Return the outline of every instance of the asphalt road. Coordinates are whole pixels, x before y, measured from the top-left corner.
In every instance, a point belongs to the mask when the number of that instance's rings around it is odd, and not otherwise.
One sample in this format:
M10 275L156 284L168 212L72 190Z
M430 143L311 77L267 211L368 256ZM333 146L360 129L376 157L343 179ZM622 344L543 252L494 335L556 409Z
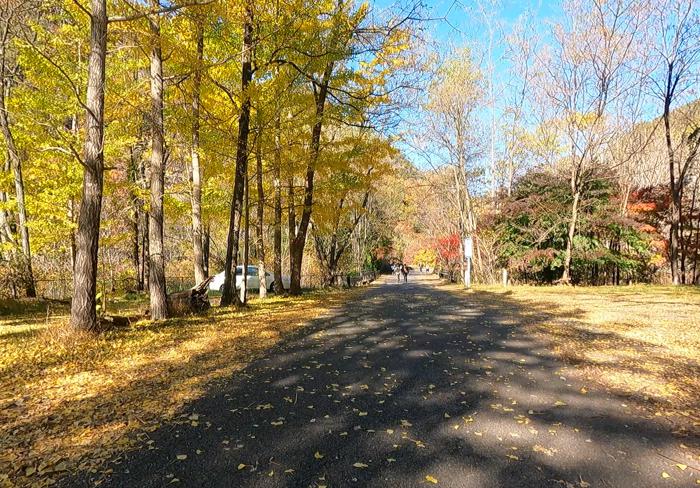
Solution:
M618 487L695 486L700 473L674 468L671 459L683 459L678 444L665 426L643 419L622 399L561 375L563 366L551 355L547 344L519 330L517 313L471 302L468 295L451 294L430 277L412 274L407 284L397 284L394 277L368 288L361 298L316 321L302 333L289 339L188 407L183 422L165 426L151 435L151 447L130 452L101 486L126 487L415 487ZM65 479L66 486L94 486L94 479Z

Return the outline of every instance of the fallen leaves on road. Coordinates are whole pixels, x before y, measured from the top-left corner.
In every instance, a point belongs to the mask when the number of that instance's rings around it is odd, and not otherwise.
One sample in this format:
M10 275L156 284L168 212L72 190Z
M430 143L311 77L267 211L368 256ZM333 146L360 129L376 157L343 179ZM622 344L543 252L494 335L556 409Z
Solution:
M646 286L594 287L542 287L518 286L506 288L486 287L471 294L469 299L511 315L520 327L524 327L548 341L556 354L572 365L581 377L625 395L632 396L656 417L668 417L677 425L680 434L697 433L700 425L700 412L697 408L697 400L700 396L700 385L696 359L700 353L700 290L695 287ZM578 390L583 395L588 394L590 385Z
M123 452L139 445L152 449L157 447L148 442L148 434L165 423L179 418L196 428L202 421L194 412L182 416L181 410L187 403L201 396L212 381L232 375L277 342L347 296L347 292L325 292L293 298L273 297L264 302L252 301L249 309L243 311L213 308L207 316L181 318L160 322L140 322L96 336L63 338L38 330L45 322L46 310L38 310L43 316L28 334L14 334L18 320L35 321L32 316L0 320L0 440L0 484L41 487L53 484L57 478L69 472L109 473L106 464ZM50 321L50 330L58 330L67 318L62 316ZM181 454L176 459L184 461L187 454ZM260 409L272 408L261 404ZM275 419L276 426L283 420Z

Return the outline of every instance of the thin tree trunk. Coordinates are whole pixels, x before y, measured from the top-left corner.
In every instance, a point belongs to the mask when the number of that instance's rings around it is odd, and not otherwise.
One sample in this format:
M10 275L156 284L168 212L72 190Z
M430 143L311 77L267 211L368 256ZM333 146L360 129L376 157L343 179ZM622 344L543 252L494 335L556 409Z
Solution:
M135 289L140 292L143 288L143 284L141 280L141 261L140 238L141 202L136 189L139 179L139 162L133 148L131 148L131 153L130 162L128 170L129 190L129 196L131 208L130 215L130 224L132 232L132 249L131 256L136 278Z
M568 228L567 238L564 262L564 267L561 282L565 284L571 284L571 267L573 246L573 242L575 235L578 215L580 196L580 192L575 186L573 189L573 199L571 209L571 213Z
M243 243L243 259L242 280L240 294L240 298L243 305L247 304L248 282L249 250L250 213L249 212L249 192L250 182L246 173L244 192L244 214Z
M235 291L235 275L231 271L236 269L238 261L239 240L245 178L247 173L248 144L251 104L249 90L249 86L252 80L253 19L252 5L248 2L245 7L245 15L243 29L242 66L241 89L243 100L238 122L238 135L236 155L236 167L227 240L227 248L224 272L225 277L220 305L225 306L233 304L239 305L240 301Z
M10 224L11 216L3 204L3 207L0 211L0 242L9 243L14 247L15 242ZM6 158L2 169L3 173L9 173L10 167L9 158ZM0 190L0 203L5 204L7 203L7 196L6 191ZM11 256L12 252L11 250L7 253Z
M70 248L69 252L70 266L71 272L73 272L75 268L76 252L77 252L76 245L76 239L74 229L70 229ZM71 224L75 224L76 220L75 207L75 202L72 196L68 202L68 208L67 215L69 220Z
M288 240L290 256L289 264L290 268L290 275L292 271L291 247L296 235L296 207L294 185L294 177L290 174L287 184L288 228Z
M72 227L70 230L70 261L71 273L75 269L76 249L76 240L75 231ZM72 225L76 223L76 209L74 197L72 195L68 201L67 216ZM74 136L78 136L78 115L74 114L72 117L71 129ZM79 65L81 64L79 55Z
M680 284L678 269L678 243L679 237L678 232L681 212L679 198L679 190L680 182L676 182L676 165L670 125L670 107L674 92L673 73L674 68L672 64L668 66L666 90L664 100L664 110L663 115L665 134L665 140L667 152L669 168L669 187L671 196L670 209L671 218L669 234L669 255L671 271L672 284L676 285Z
M313 208L314 177L320 151L320 140L323 124L325 106L330 79L333 71L334 63L329 61L326 67L321 79L314 91L315 97L315 121L312 131L310 147L311 151L307 165L304 197L302 213L294 239L290 243L290 266L291 270L290 285L290 295L297 295L301 294L301 275L302 263L308 228Z
M71 229L69 230L70 234L70 257L69 255L71 273L75 270L76 251L76 234L73 226L76 222L77 217L76 212L76 204L73 196L70 196L68 201L67 216L72 225ZM79 137L79 113L74 113L71 118L71 131L74 137ZM82 42L79 41L78 48L78 66L82 71L82 55L81 50Z
M204 264L203 239L203 226L201 216L201 174L199 153L200 143L200 113L202 68L204 44L203 27L201 21L197 21L197 63L193 78L193 89L192 112L193 123L192 128L191 167L190 178L191 182L192 230L193 260L195 280L197 285L206 279L206 274Z
M84 146L84 176L76 239L76 260L74 272L70 324L75 329L93 331L98 329L96 310L96 289L100 220L102 200L104 163L103 157L105 66L107 43L107 21L106 0L91 0L91 19L90 50L86 99L86 134Z
M0 127L2 131L8 155L14 175L15 193L21 247L22 251L22 271L26 297L36 297L36 292L32 266L31 249L27 224L28 219L26 208L24 184L22 172L22 161L11 130L6 97L9 92L9 83L6 62L6 49L8 41L9 25L9 19L5 19L0 47L0 76L1 80L0 93Z
M281 131L279 114L277 114L275 121L275 139L274 162L274 228L273 232L274 262L274 287L275 293L279 294L284 291L284 287L282 277L282 216L281 195L282 191L281 174Z
M263 182L262 141L261 131L258 135L256 147L256 173L257 195L257 204L256 208L257 212L256 226L257 238L258 278L259 276L259 298L264 299L267 295L267 284L265 264L264 231L264 206L265 200ZM259 131L263 130L259 126Z
M685 237L685 221L682 210L683 194L679 197L680 203L678 207L681 211L679 216L678 229L679 258L679 272L681 284L686 284L686 267L687 245Z
M152 320L159 320L167 318L167 299L165 275L164 242L164 217L163 213L165 166L165 152L163 106L163 91L164 93L161 41L159 18L149 18L152 43L150 61L151 103L152 149L151 156L150 187L149 255L150 259L150 277L149 281L150 299L150 312ZM158 0L152 0L153 7L159 7Z
M210 261L210 239L211 241L210 232L210 228L208 223L204 231L203 242L203 260L205 275L209 276L210 271L210 267L209 263Z
M149 241L150 217L149 211L142 210L141 223L141 277L140 275L141 290L148 289L150 290L149 278L150 274L150 259L149 255L150 245ZM141 160L140 163L140 173L142 189L144 193L150 193L150 184L147 178L145 161Z

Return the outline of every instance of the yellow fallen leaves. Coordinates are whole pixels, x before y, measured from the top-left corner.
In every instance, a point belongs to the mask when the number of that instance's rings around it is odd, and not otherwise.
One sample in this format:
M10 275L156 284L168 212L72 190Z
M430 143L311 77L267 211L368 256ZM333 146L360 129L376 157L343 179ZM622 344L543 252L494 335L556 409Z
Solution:
M557 450L553 448L552 449L546 448L540 445L537 444L532 447L532 451L542 453L548 456L552 457Z
M660 410L660 416L673 416L673 424L680 420L684 428L692 429L700 420L700 414L696 406L700 393L700 383L693 368L700 345L697 332L700 325L700 296L696 288L684 290L661 286L639 287L584 287L573 289L557 287L547 290L537 287L514 287L507 297L500 298L499 293L475 293L470 299L490 307L519 305L548 310L549 320L529 320L524 329L550 341L555 346L553 352L570 364L575 364L574 369L577 377L591 383L577 389L579 394L588 395L594 384L601 385L618 393L636 395L643 391L643 399L650 411ZM575 317L575 328L569 319Z
M325 456L322 454L318 451L317 450L314 454L314 458L318 460L322 459Z
M433 484L438 484L438 479L431 475L426 475L425 478L426 481Z
M176 454L176 459L182 461L187 459L187 455L185 454L178 454L177 456Z
M342 293L334 292L291 299L272 297L264 303L252 301L249 309L243 312L227 309L212 309L207 316L170 319L166 325L140 322L99 335L75 339L68 345L54 337L45 337L39 332L29 335L4 335L0 326L0 363L3 372L12 369L12 374L0 374L0 391L9 398L23 399L7 408L3 407L3 420L0 424L0 486L7 479L11 485L49 484L66 472L85 471L98 468L122 452L140 445L147 449L156 448L141 434L156 430L164 423L174 420L193 427L203 427L202 415L191 412L183 413L184 406L205 394L210 383L219 378L232 376L250 361L280 340L282 335L300 329L307 318L348 297ZM270 410L273 405L263 404L259 410ZM44 306L41 318L42 325L47 312ZM48 323L66 321L64 316Z
M362 469L363 468L367 468L368 466L367 464L359 462L357 462L353 464L353 467Z

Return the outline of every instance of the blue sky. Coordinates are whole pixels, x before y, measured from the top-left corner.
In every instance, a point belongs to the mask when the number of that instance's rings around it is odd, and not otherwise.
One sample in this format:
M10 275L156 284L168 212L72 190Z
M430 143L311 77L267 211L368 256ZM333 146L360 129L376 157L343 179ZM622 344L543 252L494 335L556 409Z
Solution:
M496 73L505 71L498 58L505 43L504 36L508 34L520 17L529 14L541 31L545 31L548 21L557 19L562 14L562 1L548 0L426 0L427 15L434 20L427 21L424 28L444 50L452 46L468 46L474 49L485 46L489 39L489 35L483 12L488 12L493 20L494 32L494 55ZM396 0L375 0L374 4L381 9L396 6ZM400 3L405 6L405 0Z
M493 53L494 85L496 118L499 119L502 103L506 99L505 86L508 81L508 60L504 59L504 52L506 44L505 36L509 35L521 16L529 16L532 20L531 24L545 37L548 30L548 22L558 20L563 12L562 1L542 0L425 0L426 10L424 14L433 19L424 23L422 27L426 35L440 52L447 52L455 48L470 47L475 58L482 60L481 67L485 73L488 69L488 60L486 56L489 34L485 15L489 16L493 30ZM396 9L398 4L404 7L414 0L373 0L374 6L379 9ZM428 161L404 144L398 144L405 154L416 166L425 167ZM414 110L407 110L404 116L405 122L411 125L416 122ZM485 107L481 110L479 118L486 123L490 120L491 110Z

